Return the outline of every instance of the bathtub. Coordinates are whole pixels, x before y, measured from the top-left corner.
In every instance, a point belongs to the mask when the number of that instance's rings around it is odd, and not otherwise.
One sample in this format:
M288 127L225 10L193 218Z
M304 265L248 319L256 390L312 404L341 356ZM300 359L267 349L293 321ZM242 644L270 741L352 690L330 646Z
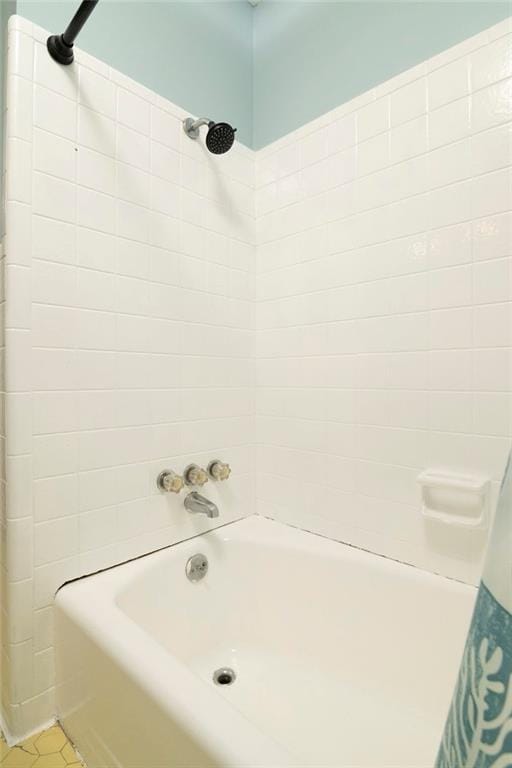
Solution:
M56 641L58 717L90 768L167 768L325 766L369 768L432 768L476 594L474 588L254 515L153 554L64 586L56 596ZM209 563L203 579L191 582L185 574L188 558L200 552ZM214 683L214 671L229 667L237 677L229 686Z

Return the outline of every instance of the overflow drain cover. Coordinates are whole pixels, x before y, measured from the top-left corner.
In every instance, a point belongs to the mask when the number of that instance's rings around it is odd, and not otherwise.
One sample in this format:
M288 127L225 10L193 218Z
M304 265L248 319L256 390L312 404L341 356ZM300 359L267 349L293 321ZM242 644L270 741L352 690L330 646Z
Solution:
M222 686L228 686L232 684L236 679L236 675L233 669L229 668L220 668L214 672L213 676L213 680L215 684Z
M198 553L188 559L185 570L187 578L192 582L197 582L203 579L206 575L208 571L208 559L204 554Z

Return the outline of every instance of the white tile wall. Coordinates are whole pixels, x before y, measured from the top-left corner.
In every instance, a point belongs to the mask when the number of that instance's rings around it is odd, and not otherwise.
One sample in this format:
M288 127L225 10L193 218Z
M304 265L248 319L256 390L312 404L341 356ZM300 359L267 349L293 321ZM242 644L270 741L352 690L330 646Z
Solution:
M238 144L228 156L213 159L199 142L193 144L181 131L183 111L78 50L76 65L64 69L50 59L45 48L46 32L15 16L9 27L7 121L5 280L8 298L5 306L7 455L6 545L2 573L4 578L2 708L9 734L20 737L53 717L53 652L51 607L54 593L63 582L183 539L211 527L211 522L186 514L181 498L167 498L156 492L155 477L166 466L180 471L192 460L204 465L214 455L229 460L234 470L228 487L210 486L207 492L220 504L220 524L251 512L254 496L250 473L250 445L253 428L252 291L254 156Z
M256 285L257 429L256 486L258 512L307 529L470 582L478 579L485 535L461 536L423 523L416 475L429 466L491 476L495 498L512 434L512 288L511 87L512 35L506 22L438 56L293 133L257 154L256 199L258 244ZM294 195L279 194L285 187L294 189Z
M205 530L208 523L185 516L179 499L163 499L153 488L159 469L218 456L229 458L235 470L229 488L209 488L222 507L221 523L253 509L309 530L468 581L478 578L484 536L455 536L422 523L416 474L428 466L483 472L492 477L495 498L512 430L512 217L510 207L511 36L505 22L368 92L254 155L240 146L215 161L180 131L183 111L80 51L74 68L56 66L44 51L45 32L14 16L9 27L5 267L5 418L7 483L3 519L2 700L9 731L19 737L54 715L52 598L59 584ZM257 442L255 473L251 444Z

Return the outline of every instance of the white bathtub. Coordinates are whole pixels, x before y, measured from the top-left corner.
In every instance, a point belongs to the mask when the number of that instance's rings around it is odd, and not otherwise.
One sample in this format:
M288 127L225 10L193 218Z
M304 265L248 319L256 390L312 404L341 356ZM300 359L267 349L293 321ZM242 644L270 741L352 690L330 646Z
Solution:
M90 768L170 768L216 766L220 768L304 766L432 768L476 593L473 588L261 518L250 517L151 555L62 587L56 598L57 636L58 716ZM209 571L203 580L193 584L184 575L187 559L200 551L209 559ZM220 687L212 682L213 671L224 666L234 669L238 678L230 687Z

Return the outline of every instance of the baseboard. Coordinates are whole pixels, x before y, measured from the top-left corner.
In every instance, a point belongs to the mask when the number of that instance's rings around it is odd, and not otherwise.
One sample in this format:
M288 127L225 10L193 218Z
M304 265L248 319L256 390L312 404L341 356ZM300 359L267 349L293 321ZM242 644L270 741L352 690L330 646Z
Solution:
M2 713L0 711L0 729L8 746L9 747L13 747L30 738L55 725L57 722L55 718L52 719L43 723L35 729L28 732L21 736L14 736L7 726Z

